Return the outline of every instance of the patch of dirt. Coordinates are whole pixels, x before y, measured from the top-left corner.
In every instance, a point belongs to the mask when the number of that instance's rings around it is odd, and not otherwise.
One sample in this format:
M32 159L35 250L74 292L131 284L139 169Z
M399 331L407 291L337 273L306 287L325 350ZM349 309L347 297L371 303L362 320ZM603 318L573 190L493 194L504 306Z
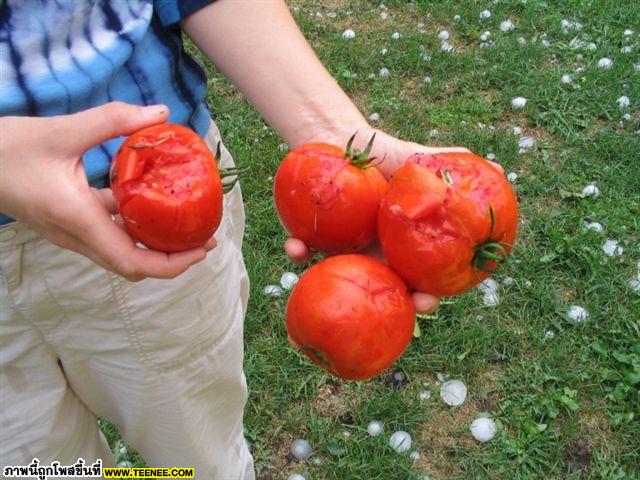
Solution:
M579 473L581 479L583 478L587 478L587 469L591 462L592 458L591 449L585 440L581 439L566 445L563 461L563 469L566 475Z
M341 383L333 379L331 379L323 385L319 387L318 392L313 404L314 410L321 416L333 418L342 418L348 413L350 414L346 399L340 394L341 388Z

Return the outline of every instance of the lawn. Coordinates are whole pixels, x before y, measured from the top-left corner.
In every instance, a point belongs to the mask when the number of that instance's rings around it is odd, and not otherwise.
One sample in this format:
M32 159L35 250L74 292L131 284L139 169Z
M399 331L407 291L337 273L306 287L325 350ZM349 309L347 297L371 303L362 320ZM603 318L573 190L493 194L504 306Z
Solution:
M531 0L385 2L296 0L289 3L295 16L324 63L367 116L376 114L378 126L401 137L432 145L462 145L501 164L512 180L521 206L521 229L512 262L497 273L499 304L487 306L479 289L445 301L436 313L420 320L421 332L390 372L368 382L346 382L330 377L288 345L283 319L286 296L266 296L262 290L288 271L303 272L288 261L281 248L286 235L277 221L271 195L274 173L287 148L235 89L210 66L208 101L227 145L240 165L250 167L242 180L248 219L244 253L253 286L246 326L246 370L250 392L245 428L255 459L258 479L286 479L295 472L309 479L371 480L503 478L510 479L640 479L640 288L634 281L640 274L640 8L639 2L584 0L549 1ZM460 379L469 389L463 405L449 408L438 395L442 379ZM469 432L470 423L479 416L491 416L499 426L496 437L486 443L476 442ZM398 429L410 433L417 459L389 447L389 436ZM295 460L288 451L295 438L306 438L315 450L309 460ZM367 424L375 419L385 424L380 436L368 435ZM571 306L581 306L589 313L572 320L568 314ZM608 257L603 248L607 240L617 240L619 248ZM512 109L515 96L528 99L523 109ZM600 195L584 195L583 190L594 183ZM121 457L138 464L143 461L132 452ZM113 443L117 435L109 425L104 427ZM341 37L348 28L356 33L352 40ZM602 232L586 226L593 222L601 224Z

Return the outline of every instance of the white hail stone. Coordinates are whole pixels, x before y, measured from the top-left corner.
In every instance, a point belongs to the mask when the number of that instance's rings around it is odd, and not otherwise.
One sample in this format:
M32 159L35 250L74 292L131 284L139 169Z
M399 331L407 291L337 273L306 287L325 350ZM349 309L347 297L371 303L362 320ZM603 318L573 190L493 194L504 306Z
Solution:
M417 23L416 27L419 29L421 29L425 27L425 24L421 22Z
M554 338L555 336L555 332L551 330L549 330L545 332L544 339L548 340Z
M509 174L508 172L507 179L512 183L516 181L518 177L518 174L515 172L510 172Z
M396 431L390 436L389 442L390 446L397 452L401 453L407 451L411 448L412 441L411 437L408 432L402 431Z
M328 12L327 15L328 18L335 19L337 17L337 13L335 12Z
M480 39L481 41L485 42L489 39L490 35L490 32L483 32L485 33L481 34Z
M282 288L280 286L276 285L268 285L264 287L263 292L266 295L270 296L277 297L281 296L282 292Z
M584 307L577 305L572 305L567 312L567 316L573 323L577 324L581 323L585 321L589 318L589 313Z
M473 437L478 441L483 443L488 441L492 439L495 435L497 430L495 422L489 418L477 418L471 423L470 430Z
M517 42L521 45L525 45L527 42L525 38L521 36L522 37L518 37Z
M388 17L388 13L385 11L384 11L380 13L380 16L381 20L386 20Z
M383 424L377 421L373 421L369 423L367 427L367 431L370 436L377 436L382 432L383 428Z
M635 71L639 71L640 73L640 63L634 63L634 67Z
M467 395L467 388L465 384L459 380L450 380L442 384L440 392L440 396L444 403L450 406L458 406L462 404L465 400Z
M629 97L625 95L618 97L617 102L618 106L622 109L630 106L631 102Z
M519 148L526 150L531 148L535 145L535 141L532 137L528 136L521 137L518 143Z
M515 109L520 109L524 108L527 102L527 99L523 97L516 97L512 99L511 103L512 109L517 110Z
M621 48L621 53L626 53L624 54L631 53L633 49L633 47L628 45Z
M597 66L600 68L606 69L610 69L611 68L613 64L612 60L606 57L603 57L598 61Z
M119 468L132 468L133 466L132 462L126 460L118 463L117 466Z
M496 159L496 155L493 153L489 153L486 155L486 159L492 161L494 161Z
M455 14L457 15L454 15L453 20L457 22L461 20L461 16L459 14Z
M398 32L394 32L391 36L392 39L396 40L400 38L401 36L402 35Z
M381 50L381 54L384 55L386 55L388 51L388 49L386 48L382 48Z
M420 455L419 452L415 451L412 451L409 456L411 460L416 461L420 459Z
M429 391L421 391L419 394L419 399L423 401L429 400L431 396L431 392Z
M624 249L618 245L619 241L617 240L609 239L605 241L603 246L603 250L606 255L610 257L622 255L624 253Z
M601 232L603 231L603 227L601 223L597 222L592 222L587 224L586 223L586 228L590 230L593 230L597 232Z
M287 480L306 480L305 477L300 474L294 473L289 476Z
M369 117L369 119L370 121L375 123L380 121L380 115L377 113L372 113Z
M513 134L516 135L520 135L522 132L522 128L518 126L514 126L513 129Z
M563 74L561 78L561 83L566 84L571 84L572 82L572 78L570 75L566 74Z
M625 29L627 30L624 30L623 34L625 37L629 37L633 35L634 34L634 30L630 29Z
M542 39L542 41L541 42L544 47L548 47L550 46L550 42L546 39Z
M432 82L432 78L430 76L426 76L423 78L423 82L426 84L431 84Z
M640 278L638 278L630 280L630 286L633 291L637 293L640 293Z
M491 307L499 305L500 301L500 297L497 292L488 292L484 294L483 298L483 302L485 306L487 306Z
M561 28L563 29L567 29L571 26L571 22L570 21L566 19L562 19L561 22Z
M313 450L311 446L307 440L300 438L293 441L290 447L290 451L293 456L297 459L304 460L310 457L313 452Z
M448 376L440 372L437 372L436 377L437 375L437 380L440 382L445 382Z
M352 29L346 29L342 34L342 38L345 39L351 39L355 38L356 34L355 33Z
M508 286L513 284L515 281L512 277L508 276L505 276L502 281L503 284Z
M478 284L477 288L483 293L485 293L496 292L499 286L498 282L492 278L490 277L484 280Z
M593 183L589 184L589 185L585 186L583 190L582 189L582 194L586 196L596 196L600 195L600 191L597 186Z
M379 76L383 78L385 78L389 77L390 73L390 72L387 68L383 67L379 70Z
M281 287L285 290L289 290L295 286L299 279L298 275L293 272L286 272L281 276L280 283Z
M426 62L429 62L431 60L431 56L427 54L423 54L422 56L422 60Z
M450 53L454 50L454 46L448 42L445 41L441 43L441 49L443 52Z
M514 29L515 27L513 23L510 19L509 19L502 21L500 24L500 29L502 32L506 32Z
M445 41L449 39L450 37L449 31L443 30L438 33L438 37L441 41Z
M483 19L487 19L491 17L491 12L488 10L484 10L480 12L480 18Z

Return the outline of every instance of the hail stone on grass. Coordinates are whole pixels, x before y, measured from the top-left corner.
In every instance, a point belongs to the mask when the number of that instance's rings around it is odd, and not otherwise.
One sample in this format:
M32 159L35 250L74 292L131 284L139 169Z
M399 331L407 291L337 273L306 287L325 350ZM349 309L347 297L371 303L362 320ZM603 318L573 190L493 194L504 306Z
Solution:
M408 432L402 431L396 431L390 436L389 442L390 446L397 452L401 453L407 451L411 448L412 441L411 437Z
M299 438L292 442L290 449L291 454L297 459L304 460L310 457L313 452L313 450L311 446L307 440Z
M516 97L512 99L511 103L512 109L520 109L524 108L527 102L527 99L523 97Z
M566 84L570 84L572 83L572 79L570 75L566 74L563 74L561 78L561 83Z
M588 185L582 190L582 194L586 196L596 196L600 195L600 191L596 185L592 183Z
M388 49L386 48L382 48L381 50L381 54L383 55L387 55L386 54L388 51Z
M598 61L597 66L600 68L606 69L610 69L611 68L613 64L612 60L606 57L603 57Z
M430 76L426 76L423 78L423 82L426 84L431 84L432 82L432 78Z
M494 278L489 277L479 283L477 288L482 292L485 293L496 292L499 286L498 282L493 279Z
M555 336L555 332L551 330L549 330L545 332L544 339L548 340L554 338Z
M424 401L428 400L431 396L431 392L427 391L423 391L419 393L419 399L423 401Z
M417 23L416 27L419 29L420 29L424 28L425 24L421 22Z
M500 29L502 32L506 32L514 29L515 27L513 23L510 19L508 19L506 20L501 22L500 25Z
M384 11L380 13L380 17L382 20L386 20L388 17L388 13L385 11Z
M320 465L322 462L322 458L319 456L314 456L311 461L315 465Z
M491 12L488 10L482 10L484 11L480 12L480 18L483 19L487 19L491 17Z
M389 77L390 73L390 71L386 68L384 67L380 69L379 72L380 77L385 78Z
M328 12L327 15L327 17L333 19L337 17L337 13L335 12Z
M449 39L450 35L448 31L444 30L443 30L438 33L438 37L441 41L445 41Z
M370 436L377 436L382 432L383 428L383 424L377 421L373 421L369 423L367 427L367 431Z
M509 174L508 172L507 179L512 183L516 181L518 177L518 174L515 172L510 172Z
M306 480L304 476L300 475L301 474L293 473L295 474L291 474L288 478L288 480Z
M401 36L402 35L398 32L394 32L391 36L391 38L396 40L400 38Z
M482 42L486 42L489 38L490 34L490 32L483 32L485 33L481 34L480 39Z
M618 245L619 241L618 240L608 239L603 246L603 250L606 255L610 257L622 255L624 253L624 249Z
M483 298L483 302L485 306L487 306L491 307L496 306L500 303L500 297L497 292L488 292L484 294Z
M351 39L355 38L356 34L355 33L352 29L346 29L342 34L342 38L345 39Z
M270 296L277 297L281 296L282 292L282 288L280 286L274 285L268 285L264 287L263 292L266 295Z
M419 452L415 451L412 451L409 456L411 460L416 461L420 459L420 455Z
M541 42L544 47L548 47L550 46L550 42L546 39L542 39L542 41Z
M347 438L351 437L351 432L347 430L343 430L341 433L343 437Z
M132 462L128 461L124 460L126 461L122 461L117 464L118 468L132 468L133 466Z
M298 281L298 275L292 272L286 272L281 276L280 283L281 287L285 290L289 290L295 286Z
M525 45L527 42L525 38L521 36L522 37L518 37L517 41L519 45Z
M617 102L620 109L626 108L630 106L631 102L629 97L625 95L622 96L617 99Z
M516 135L520 135L522 132L522 128L518 126L514 126L516 127L513 127L513 134Z
M483 443L488 441L492 439L495 435L497 430L495 423L492 419L488 418L477 418L471 423L470 430L473 437L478 441Z
M639 293L640 293L640 278L636 278L638 279L634 279L630 280L630 286L634 292Z
M622 118L624 121L628 121L632 120L632 116L628 113L625 113L622 117Z
M529 136L525 136L520 139L518 143L519 148L524 149L524 150L532 148L535 144L535 140L531 137Z
M602 232L603 230L603 226L598 222L591 222L586 225L586 228L590 230L593 230L597 232Z
M465 401L467 393L467 388L465 384L459 380L451 380L442 384L440 392L440 396L444 402L446 404L450 406L459 406Z
M453 51L454 50L454 46L448 42L444 41L441 45L441 50L444 52L449 53Z
M576 305L572 305L569 309L567 313L567 317L574 323L578 324L586 321L589 317L589 313L584 307Z
M431 56L427 54L423 54L422 56L422 60L426 62L429 62L431 60Z
M445 382L447 377L446 375L438 371L436 375L439 382Z
M625 37L629 37L633 35L634 33L635 32L631 29L626 29L623 33L623 34Z
M492 161L496 159L496 155L493 153L489 153L486 155L486 159Z
M633 49L633 47L631 46L625 46L621 48L621 53L631 53Z
M373 113L369 116L369 120L374 123L380 121L380 115L377 113Z

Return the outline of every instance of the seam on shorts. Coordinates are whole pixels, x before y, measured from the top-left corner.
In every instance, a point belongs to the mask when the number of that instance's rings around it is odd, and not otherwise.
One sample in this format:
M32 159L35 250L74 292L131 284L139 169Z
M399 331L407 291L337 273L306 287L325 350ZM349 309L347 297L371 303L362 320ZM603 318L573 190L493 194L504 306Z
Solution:
M134 326L134 321L127 303L127 294L122 285L122 281L114 274L109 273L109 280L116 302L116 306L123 318L127 330L141 358L141 361L154 370L171 371L179 369L189 365L194 362L199 360L205 352L215 352L224 346L235 329L235 316L229 323L226 330L219 336L215 338L211 338L208 342L203 343L199 348L193 349L188 353L184 354L180 360L164 363L154 361L144 347Z

